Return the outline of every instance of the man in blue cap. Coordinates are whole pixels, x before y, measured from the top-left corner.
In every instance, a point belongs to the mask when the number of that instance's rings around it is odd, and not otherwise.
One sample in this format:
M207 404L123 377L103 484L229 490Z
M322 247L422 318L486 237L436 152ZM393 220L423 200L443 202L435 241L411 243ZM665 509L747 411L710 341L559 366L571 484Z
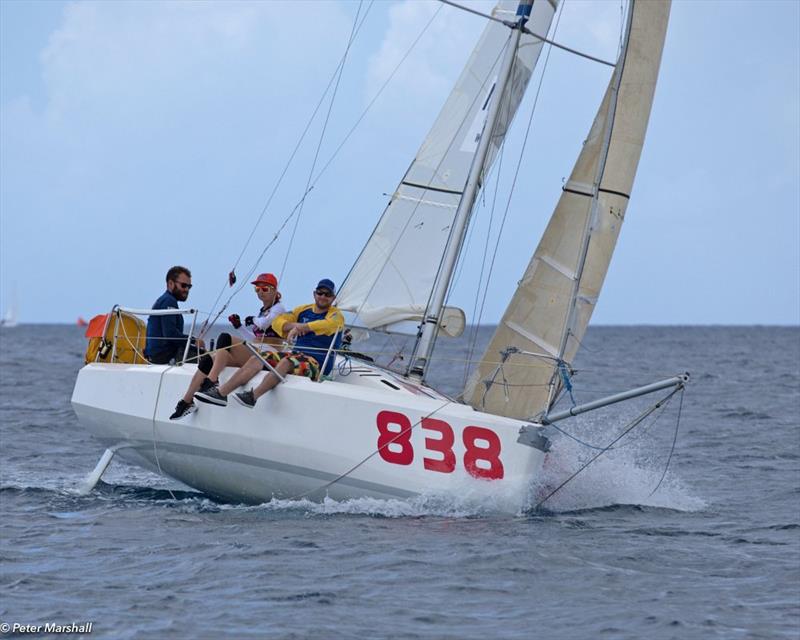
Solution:
M344 319L340 311L332 304L335 298L335 283L327 278L319 281L314 291L314 303L294 308L291 312L278 316L272 323L273 330L294 345L292 352L272 352L265 354L267 361L282 376L293 374L318 379L323 363L325 376L332 370L335 357L335 350L340 346L344 324ZM262 368L262 361L254 356L225 383L216 388L196 393L197 400L226 407L228 393L251 380ZM281 380L271 371L255 389L236 393L234 397L243 405L252 408L260 397L276 386Z

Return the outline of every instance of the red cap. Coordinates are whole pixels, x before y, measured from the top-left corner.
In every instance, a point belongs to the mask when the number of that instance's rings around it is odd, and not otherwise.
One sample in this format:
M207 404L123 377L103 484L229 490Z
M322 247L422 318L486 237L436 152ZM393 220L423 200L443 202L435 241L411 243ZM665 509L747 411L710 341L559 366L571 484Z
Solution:
M273 285L277 290L278 282L276 277L271 273L261 273L255 280L251 282L251 284L258 285Z

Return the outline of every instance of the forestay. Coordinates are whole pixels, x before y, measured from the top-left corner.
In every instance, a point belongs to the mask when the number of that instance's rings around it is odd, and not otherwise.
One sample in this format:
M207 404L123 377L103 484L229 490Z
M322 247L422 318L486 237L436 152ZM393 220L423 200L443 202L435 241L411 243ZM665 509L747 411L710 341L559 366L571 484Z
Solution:
M415 333L425 313L454 218L485 123L489 106L495 98L493 91L500 62L511 32L507 26L496 22L489 22L448 99L411 165L396 190L375 229L344 283L337 299L337 307L352 314L348 324L366 328ZM532 35L523 35L515 62L513 76L504 94L500 120L497 124L484 172L488 171L520 103L543 45L542 41ZM547 34L558 0L534 2L529 28L539 34ZM513 21L518 3L502 1L494 8L494 16ZM449 334L458 334L463 327L463 313L454 309L444 313L457 320L445 328Z
M509 417L528 418L550 409L563 383L560 374L575 356L599 295L625 214L648 122L669 14L670 2L640 1L633 2L626 42L590 132L546 230L484 355L465 390L465 398L476 409Z

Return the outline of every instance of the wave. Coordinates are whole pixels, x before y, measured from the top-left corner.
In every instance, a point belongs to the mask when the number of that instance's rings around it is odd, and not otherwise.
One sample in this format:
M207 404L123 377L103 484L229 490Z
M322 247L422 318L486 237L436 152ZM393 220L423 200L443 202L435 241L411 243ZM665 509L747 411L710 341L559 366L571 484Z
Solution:
M576 442L563 438L556 442L546 458L543 472L532 489L530 514L540 509L552 513L568 513L610 508L621 505L658 508L686 512L702 511L708 505L704 500L693 495L672 470L663 477L665 460L654 460L652 454L653 444L648 440L629 441L632 446L623 446L605 453L580 472L579 470L595 454Z
M558 487L595 454L574 441L562 438L554 442L541 475L530 487L528 500L521 505L517 495L503 495L492 483L476 482L464 487L458 495L425 494L406 499L359 498L346 500L327 498L319 502L302 499L275 499L257 506L221 502L174 481L121 462L112 463L104 478L86 498L120 502L159 503L203 512L236 509L309 516L358 515L391 518L443 517L450 518L474 518L499 516L543 516L615 509L653 508L684 512L701 511L707 506L705 501L693 495L672 470L666 475L655 493L663 472L667 452L660 450L657 460L653 456L654 443L650 437L620 442L625 446L607 452L548 497ZM13 482L4 477L0 491L53 492L72 498L81 498L82 475L53 475L43 480L42 471L20 470ZM597 435L597 423L584 423L578 426ZM592 440L592 434L580 434Z

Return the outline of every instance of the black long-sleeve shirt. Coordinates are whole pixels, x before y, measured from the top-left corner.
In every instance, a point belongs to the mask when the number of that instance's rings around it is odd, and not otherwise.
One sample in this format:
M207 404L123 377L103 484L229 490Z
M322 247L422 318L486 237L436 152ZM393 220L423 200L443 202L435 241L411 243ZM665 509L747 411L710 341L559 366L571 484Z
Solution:
M168 315L149 316L147 324L145 355L148 359L160 356L173 355L177 353L182 353L185 347L185 340L189 338L183 333L184 321L182 314ZM178 301L168 290L153 303L152 309L178 309Z

